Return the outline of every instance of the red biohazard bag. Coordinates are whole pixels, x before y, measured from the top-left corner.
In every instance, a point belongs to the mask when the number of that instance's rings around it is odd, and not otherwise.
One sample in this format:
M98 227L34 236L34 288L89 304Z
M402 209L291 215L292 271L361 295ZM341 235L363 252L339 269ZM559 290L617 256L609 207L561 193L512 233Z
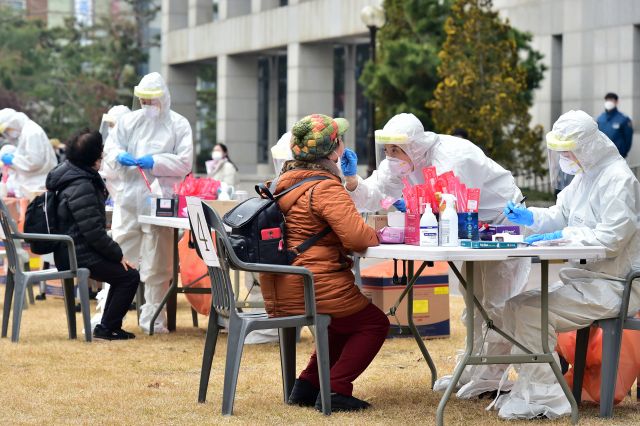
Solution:
M187 285L193 281L207 273L207 267L204 262L197 254L195 250L188 247L190 231L187 230L178 245L179 249L180 269L180 273L183 287ZM209 316L211 304L211 294L185 294L185 296L194 309L202 315ZM210 278L206 276L194 284L189 288L211 288Z
M619 404L628 393L640 372L640 331L624 330L623 334L617 378L614 400L614 404ZM583 386L582 399L589 401L600 402L601 377L602 351L602 330L598 328L591 328L588 346ZM565 333L559 333L557 350L559 355L565 358L567 362L573 366L575 361L576 336L577 331ZM571 368L564 376L569 385L573 389L574 368Z

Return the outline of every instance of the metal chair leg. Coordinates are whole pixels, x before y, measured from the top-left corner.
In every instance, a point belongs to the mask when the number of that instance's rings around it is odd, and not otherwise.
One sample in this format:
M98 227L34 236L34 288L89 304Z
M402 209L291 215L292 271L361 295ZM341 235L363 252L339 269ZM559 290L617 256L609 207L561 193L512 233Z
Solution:
M279 334L280 349L284 402L286 404L292 391L295 381L296 375L296 327L292 328L282 328L278 330Z
M200 403L205 403L213 358L215 354L215 351L220 328L217 323L218 317L216 312L212 309L209 320L206 337L201 372L198 401Z
M191 308L192 317L193 325L196 329L198 326L198 314L196 310L192 307Z

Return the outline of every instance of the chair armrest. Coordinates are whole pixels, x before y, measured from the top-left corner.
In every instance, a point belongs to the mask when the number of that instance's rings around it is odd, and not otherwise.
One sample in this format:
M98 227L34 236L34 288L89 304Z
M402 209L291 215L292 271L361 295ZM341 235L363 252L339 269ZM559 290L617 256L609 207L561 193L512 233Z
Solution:
M231 257L234 259L229 259L233 269L250 272L260 272L265 273L302 276L303 280L303 284L305 303L305 315L308 317L316 317L316 306L314 280L312 272L308 269L303 267L283 265L258 264L248 263L241 263L241 261L239 266L235 261L235 253L231 252Z
M70 269L73 272L77 272L78 269L75 251L74 241L71 237L67 235L55 234L31 234L16 232L11 237L25 240L48 241L57 241L66 243L69 255Z

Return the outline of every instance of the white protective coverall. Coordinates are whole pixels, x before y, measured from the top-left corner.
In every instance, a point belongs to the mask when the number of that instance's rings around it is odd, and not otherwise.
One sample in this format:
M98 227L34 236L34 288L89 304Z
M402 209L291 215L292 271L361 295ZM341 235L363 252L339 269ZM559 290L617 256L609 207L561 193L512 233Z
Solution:
M595 320L618 317L625 279L630 270L640 268L640 234L638 229L640 220L640 184L610 139L598 130L597 123L583 111L570 111L560 117L553 127L552 134L578 139L576 149L572 150L584 171L577 174L569 186L559 193L556 205L549 208L531 208L535 222L529 227L537 233L547 233L562 230L562 237L576 244L587 246L600 245L606 248L606 258L589 260L582 266L578 260L571 260L571 267L562 269L559 275L561 281L549 286L549 349L557 346L557 334L588 327ZM496 405L500 410L500 417L511 419L545 416L552 418L571 414L570 405L548 364L522 364L517 381L510 394L500 397ZM541 330L540 289L520 294L507 301L504 312L505 331L534 353L541 353ZM628 313L636 313L640 308L640 286L637 282L633 284ZM513 353L523 353L514 346Z
M479 220L486 223L503 224L507 221L502 212L507 201L517 202L523 197L511 173L487 157L480 148L466 140L451 136L425 132L421 123L413 114L398 114L384 126L384 131L399 134L406 133L411 141L405 147L414 167L407 177L412 184L425 184L422 168L435 166L438 175L451 171L469 188L480 188ZM502 311L507 300L523 291L527 284L531 268L531 260L527 258L514 258L504 261L476 262L474 270L474 293L496 326L502 328ZM390 173L388 160L383 160L378 168L366 181L358 176L358 186L350 194L358 211L376 211L381 209L380 201L389 196L402 199L403 177ZM506 365L467 366L457 386L463 386L457 394L459 398L473 398L485 392L497 390ZM483 347L483 334L484 321L478 310L474 309L474 356L481 353L495 355L510 353L512 345L492 330L488 333ZM450 383L452 376L446 376L437 380L433 390L444 391ZM513 383L502 385L506 391ZM465 323L466 308L461 316ZM463 264L462 275L467 270ZM464 289L460 284L460 291L464 294Z
M8 108L0 111L0 127L16 130L20 132L16 140L10 139L16 146L12 163L9 167L17 173L17 182L16 197L29 197L32 191L46 191L45 184L47 174L57 165L57 157L47 136L42 128L25 114Z
M153 91L159 89L163 92L160 98L161 112L157 119L147 118L140 109L123 116L106 140L104 162L110 167L119 171L122 182L116 196L112 227L114 240L122 247L124 257L136 264L139 259L141 280L145 283L145 303L141 308L140 326L144 333L149 333L151 317L167 292L172 274L173 232L170 228L138 223L138 215L145 213L148 198L152 196L137 166L122 166L118 160L118 154L128 152L136 159L148 155L153 156L154 166L144 171L150 184L157 178L165 198L174 198L173 184L182 180L192 170L193 152L192 129L186 118L170 110L170 94L163 78L156 72L145 76L137 87L143 90ZM154 332L167 332L166 317L164 310L154 325Z
M102 162L101 167L99 172L102 178L105 179L106 186L112 200L115 200L117 190L121 183L119 171L107 166L105 162ZM117 124L118 120L124 115L131 112L129 107L122 105L118 105L111 108L106 115L111 119L115 120L113 124ZM106 120L103 116L103 122ZM115 127L110 130L114 131ZM101 124L101 131L103 126Z

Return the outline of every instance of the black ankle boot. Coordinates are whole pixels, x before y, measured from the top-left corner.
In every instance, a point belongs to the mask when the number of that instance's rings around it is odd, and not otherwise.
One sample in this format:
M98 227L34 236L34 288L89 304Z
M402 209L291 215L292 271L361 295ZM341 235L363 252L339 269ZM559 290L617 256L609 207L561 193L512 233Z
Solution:
M331 412L350 411L357 411L370 408L371 404L359 399L352 396L346 396L332 391L331 396ZM318 411L322 411L322 399L319 393L317 399L315 403L315 409Z
M300 378L295 380L295 383L293 388L289 399L287 403L290 405L295 405L303 407L314 407L316 403L316 399L320 396L319 395L320 390L314 386L309 382L309 381Z

